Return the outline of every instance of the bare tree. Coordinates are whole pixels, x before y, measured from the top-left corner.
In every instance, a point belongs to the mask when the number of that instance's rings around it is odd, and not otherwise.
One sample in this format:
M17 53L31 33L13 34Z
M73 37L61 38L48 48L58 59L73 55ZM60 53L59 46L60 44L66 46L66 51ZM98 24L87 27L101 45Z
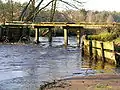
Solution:
M45 0L40 0L39 4L35 7L35 0L30 0L23 11L20 17L20 19L22 20L24 19L21 19L22 18L24 17L24 14L26 10L30 4L31 3L32 3L32 7L33 9L32 10L26 18L25 20L27 21L31 21L32 20L36 17L38 13L50 5L51 5L51 12L50 21L53 21L56 9L57 3L57 2L61 2L73 8L78 9L79 9L78 6L77 6L73 3L70 2L66 0L51 0L45 5L44 6L42 5ZM72 0L70 1L76 2L81 5L83 2L81 2L77 0Z
M95 20L95 15L93 11L88 11L86 19L87 22L94 22Z
M54 17L56 9L57 0L54 0L52 3L51 12L50 21L51 23L54 19Z
M23 21L26 11L32 0L29 0L28 4L26 5L24 9L23 9L19 18L20 21Z

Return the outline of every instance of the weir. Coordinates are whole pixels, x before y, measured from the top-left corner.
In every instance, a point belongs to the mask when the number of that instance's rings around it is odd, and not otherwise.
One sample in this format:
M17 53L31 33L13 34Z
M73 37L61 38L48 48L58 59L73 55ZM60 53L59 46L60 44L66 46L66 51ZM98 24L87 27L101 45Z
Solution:
M14 38L18 38L20 37L21 39L22 35L24 38L24 36L28 36L27 38L29 38L29 33L30 28L34 28L35 32L35 42L36 44L40 43L39 37L40 35L40 30L43 28L48 28L48 39L50 46L52 42L52 40L53 28L58 27L62 28L62 29L64 32L64 44L65 48L67 47L68 43L68 32L70 29L74 29L76 31L77 43L78 48L80 45L81 31L85 30L83 29L95 28L93 29L98 28L96 29L100 28L104 28L108 27L107 28L116 26L117 25L119 24L108 24L102 23L104 24L99 23L101 24L97 23L99 24L91 23L75 23L59 22L40 22L39 24L29 23L23 23L25 22L21 23L12 22L10 23L6 23L3 25L1 25L1 30L0 32L2 32L0 37L3 37L2 33L3 35L4 33L8 35L5 36L11 36L10 38L14 36ZM18 37L15 36L18 35ZM13 29L15 30L12 30ZM15 33L16 32L18 33ZM28 33L25 33L26 32Z
M80 38L81 34L80 36L80 30L84 27L78 26L61 26L62 30L63 28L64 34L64 47L67 48L68 42L68 30L72 29L71 28L75 30L76 30L77 34L77 45L79 48L80 44ZM36 32L35 37L36 39L35 40L38 45L39 41L39 29L44 28L48 28L49 30L48 35L49 33L48 38L49 43L51 46L52 40L52 32L53 34L52 29L53 28L57 27L55 26L56 27L52 26L41 26L35 25L34 28L36 28Z

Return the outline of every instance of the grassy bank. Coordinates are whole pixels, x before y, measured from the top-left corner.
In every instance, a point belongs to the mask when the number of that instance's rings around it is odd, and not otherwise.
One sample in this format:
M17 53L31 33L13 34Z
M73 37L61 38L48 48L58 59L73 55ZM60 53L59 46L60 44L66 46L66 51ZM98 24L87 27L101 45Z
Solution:
M115 28L114 28L109 31L104 30L106 31L102 30L103 31L98 34L94 35L88 35L86 39L91 40L105 41L114 41L115 45L120 46L120 31L119 27Z

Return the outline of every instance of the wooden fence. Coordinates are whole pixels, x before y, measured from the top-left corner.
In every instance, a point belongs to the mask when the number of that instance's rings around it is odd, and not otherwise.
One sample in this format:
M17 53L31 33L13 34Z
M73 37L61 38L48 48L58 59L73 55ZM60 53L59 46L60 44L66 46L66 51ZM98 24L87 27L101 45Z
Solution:
M103 62L107 62L117 65L118 61L117 59L116 61L116 54L119 55L119 53L115 51L115 47L114 42L105 42L93 40L88 40L84 39L83 42L83 51L85 55L89 55L89 57L91 60L94 59L98 59L99 56L99 59L103 60Z

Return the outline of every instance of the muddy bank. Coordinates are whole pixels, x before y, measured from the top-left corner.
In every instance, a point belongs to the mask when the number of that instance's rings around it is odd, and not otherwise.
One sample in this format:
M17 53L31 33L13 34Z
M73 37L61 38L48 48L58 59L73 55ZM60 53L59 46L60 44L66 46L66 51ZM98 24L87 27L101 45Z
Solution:
M38 90L119 90L120 88L120 74L102 74L98 75L90 76L78 77L80 76L70 78L65 80L59 81L50 86L45 88L46 89L41 89L41 88Z

